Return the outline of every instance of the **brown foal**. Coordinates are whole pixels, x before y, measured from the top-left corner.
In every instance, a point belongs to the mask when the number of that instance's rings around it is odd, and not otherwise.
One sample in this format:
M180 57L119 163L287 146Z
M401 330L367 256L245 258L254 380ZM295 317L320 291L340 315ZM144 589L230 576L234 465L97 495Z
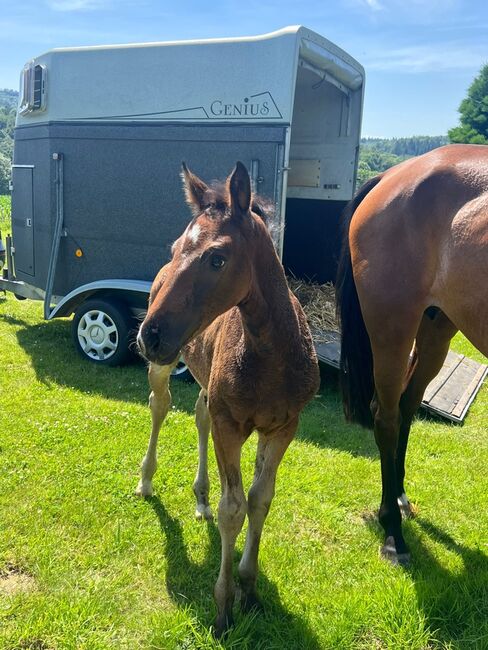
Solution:
M183 165L183 180L187 200L194 213L194 218L172 248L172 259L158 274L152 287L148 312L138 334L139 349L149 362L150 402L152 417L152 431L137 493L144 496L152 494L152 478L156 469L156 450L158 434L170 404L169 379L171 370L181 354L202 389L196 404L196 422L199 435L199 465L194 487L197 503L197 517L210 518L207 454L208 435L211 429L221 482L222 492L218 510L218 524L222 545L221 566L214 593L218 611L215 626L216 635L222 634L232 622L232 610L235 591L232 570L235 543L247 513L249 523L245 546L238 570L244 611L259 604L256 592L259 544L264 523L273 497L278 466L296 431L300 412L316 392L319 382L318 366L311 335L302 308L290 291L258 203L252 197L248 172L242 163L238 164L224 186L208 186ZM246 500L240 469L241 447L254 429L259 436L254 478Z
M382 553L394 563L407 563L410 556L402 534L401 513L410 514L410 506L404 490L405 458L411 422L420 404L426 387L442 367L452 337L459 329L483 354L488 355L488 146L451 144L400 164L367 182L346 209L345 217L347 229L338 276L337 297L342 334L341 379L346 417L367 426L373 426L381 457L382 497L379 518L386 534Z

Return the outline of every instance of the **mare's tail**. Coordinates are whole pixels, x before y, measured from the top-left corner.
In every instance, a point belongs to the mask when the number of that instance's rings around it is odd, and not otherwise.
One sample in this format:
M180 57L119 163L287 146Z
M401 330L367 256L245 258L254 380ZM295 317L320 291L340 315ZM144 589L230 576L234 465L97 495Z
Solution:
M336 307L341 329L340 385L345 416L350 421L356 422L368 428L372 428L373 422L370 405L374 392L373 361L370 340L365 325L361 310L353 274L349 242L349 228L354 213L359 205L372 188L382 179L380 174L365 183L359 190L354 198L346 205L342 217L344 225L344 232L341 255L338 270L336 284Z

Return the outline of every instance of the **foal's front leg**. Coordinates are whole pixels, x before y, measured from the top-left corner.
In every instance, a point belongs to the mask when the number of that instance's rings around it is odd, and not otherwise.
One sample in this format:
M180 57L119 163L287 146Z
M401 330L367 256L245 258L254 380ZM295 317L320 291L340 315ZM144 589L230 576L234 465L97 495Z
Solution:
M152 496L153 492L152 479L157 468L157 444L160 429L170 407L171 403L171 394L169 388L170 376L175 364L165 366L161 366L150 363L148 371L148 377L151 390L149 400L152 422L152 428L147 451L143 459L141 466L141 478L135 492L137 496Z
M210 417L207 404L207 395L206 390L202 388L199 394L195 407L195 415L199 441L199 455L197 475L193 484L193 489L197 502L195 515L197 519L205 518L210 521L213 517L209 502L208 452L208 440L211 426L210 421Z

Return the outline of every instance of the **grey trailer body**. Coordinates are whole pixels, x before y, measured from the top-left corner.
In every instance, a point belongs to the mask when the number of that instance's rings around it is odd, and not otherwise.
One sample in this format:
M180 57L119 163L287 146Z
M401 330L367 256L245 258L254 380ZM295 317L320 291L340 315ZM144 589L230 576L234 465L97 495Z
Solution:
M25 297L43 298L47 319L83 310L87 300L115 300L132 314L145 308L150 284L159 268L169 259L170 246L190 220L179 177L182 160L204 179L222 179L239 159L249 168L255 191L274 201L279 224L277 246L286 268L298 276L321 281L334 280L340 239L339 217L342 207L352 197L357 166L365 71L354 59L326 39L303 27L290 27L271 34L247 38L62 49L50 51L27 64L22 74L20 100L15 132L12 207L13 246L9 241L9 276L0 281L0 286Z
M271 34L248 38L63 49L46 53L25 65L21 79L21 95L16 124L12 184L12 238L7 237L7 265L0 286L19 296L43 300L46 319L73 314L73 334L76 347L83 356L98 363L113 365L124 361L135 316L145 311L150 285L158 269L169 259L171 243L182 233L190 218L178 177L183 159L203 179L222 179L239 159L243 161L251 172L255 191L274 201L278 223L276 244L286 270L298 277L322 282L334 280L341 239L340 216L343 206L353 195L358 156L365 72L355 60L326 39L302 27L290 27ZM456 421L462 419L488 368L450 357L439 376L428 389L424 406ZM316 345L320 360L336 366L340 346L339 335L332 333L330 343ZM0 241L0 265L4 255Z

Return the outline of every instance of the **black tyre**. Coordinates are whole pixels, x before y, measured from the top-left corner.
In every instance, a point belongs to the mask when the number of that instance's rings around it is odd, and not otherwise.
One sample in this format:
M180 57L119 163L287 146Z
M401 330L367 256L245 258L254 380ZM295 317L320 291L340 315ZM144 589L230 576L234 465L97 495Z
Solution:
M133 354L129 347L136 332L135 320L127 306L121 302L98 299L90 299L80 305L76 311L72 324L72 333L75 346L81 356L85 359L102 366L116 366L125 364Z
M185 363L181 357L171 374L173 378L183 382L193 383L195 380L193 376Z

